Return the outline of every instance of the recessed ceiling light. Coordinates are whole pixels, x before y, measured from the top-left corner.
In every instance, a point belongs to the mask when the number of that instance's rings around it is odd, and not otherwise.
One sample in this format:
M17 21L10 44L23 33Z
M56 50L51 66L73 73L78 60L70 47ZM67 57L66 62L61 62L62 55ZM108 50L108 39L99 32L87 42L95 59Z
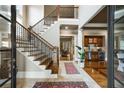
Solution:
M65 26L66 31L68 28L68 26Z

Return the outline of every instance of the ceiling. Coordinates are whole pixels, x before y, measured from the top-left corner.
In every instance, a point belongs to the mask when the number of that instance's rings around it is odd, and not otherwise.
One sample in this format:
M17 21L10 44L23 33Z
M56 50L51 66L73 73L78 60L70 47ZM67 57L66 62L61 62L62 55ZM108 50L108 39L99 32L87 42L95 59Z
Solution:
M0 5L0 10L3 11L10 12L10 6L8 5Z
M96 15L87 23L82 27L82 29L89 30L106 30L107 28L107 7L105 7Z
M90 20L89 23L107 23L107 7L103 8L95 17L92 17L94 18Z
M64 41L72 40L73 37L71 36L62 36L61 35L60 40L66 40Z
M124 5L119 5L116 7L116 11L124 9Z
M78 25L61 25L60 28L60 33L63 34L77 34L78 32Z
M78 25L62 25L61 24L60 29L64 30L67 26L69 30L77 30L78 29Z

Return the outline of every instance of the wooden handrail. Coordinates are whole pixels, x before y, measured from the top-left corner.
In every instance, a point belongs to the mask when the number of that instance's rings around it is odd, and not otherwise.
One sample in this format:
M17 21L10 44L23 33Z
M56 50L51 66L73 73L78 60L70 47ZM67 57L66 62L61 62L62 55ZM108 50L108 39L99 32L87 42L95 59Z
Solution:
M45 17L40 20L32 26L30 27L31 29L37 25L39 23L45 19L49 16L56 11L57 8L54 9L56 10L54 10L49 14Z
M30 28L32 29L33 28L39 23L48 17L54 12L57 10L58 10L57 13L58 11L58 15L57 15L58 17L60 10L59 12L58 8L57 6L55 10L54 10L49 14L45 17L40 20L32 26ZM60 7L59 5L59 8L80 8L78 7Z
M0 87L1 87L13 78L11 77L7 78L1 85L0 83Z
M8 21L9 22L10 22L12 21L3 15L1 13L0 16L1 17Z
M34 34L36 34L36 35L40 37L38 38L41 38L44 42L48 44L49 47L50 45L53 49L55 47L52 45L47 41L39 35L39 34L32 30L31 32Z
M120 20L124 18L124 16L119 17L121 18L115 20L114 23L118 23Z
M33 34L35 33L31 31L18 22L16 21L17 24L24 28L27 32L31 34L35 37L46 45L51 49L53 50L54 48L54 46L51 46L45 39L41 38L39 38L37 34ZM0 14L0 17L4 18L6 20L11 23L11 20L10 20L6 17L4 15Z
M54 47L48 44L46 40L42 38L38 38L40 37L38 35L33 32L35 31L30 31L30 30L21 25L23 28L35 37L39 40L46 45L51 49L53 50Z
M1 52L11 51L11 48L8 48L4 49L0 49L0 53Z
M39 34L34 31L33 30L33 28L37 25L42 21L44 20L56 11L58 10L58 13L60 12L58 9L58 7L60 8L80 8L78 7L61 7L59 6L49 14L45 17L40 20L32 26L31 26L28 28L33 31L30 31L32 32L38 36L50 46L54 48L54 46L52 45L47 41L40 36L39 35ZM57 16L58 16L58 15L57 14Z

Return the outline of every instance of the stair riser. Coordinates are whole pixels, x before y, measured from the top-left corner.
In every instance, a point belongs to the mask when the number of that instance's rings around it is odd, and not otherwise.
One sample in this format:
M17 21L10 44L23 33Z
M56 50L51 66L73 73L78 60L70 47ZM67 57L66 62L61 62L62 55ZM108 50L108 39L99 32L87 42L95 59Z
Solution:
M37 47L33 45L28 44L30 45L24 44L16 44L16 46L25 47L30 47L28 48L33 47Z
M25 56L26 59L27 57L27 61L28 60L35 65L42 70L45 70L46 68L46 66L44 65L40 66L39 63L40 65L40 61L33 61L34 59L34 57L28 57L29 53L22 52L21 53L22 49L18 49L18 50L21 54Z
M50 78L51 76L51 70L45 70L41 72L38 72L29 71L23 72L18 72L17 77L18 78ZM53 78L53 77L52 76L52 78ZM56 78L56 77L55 76L55 78Z

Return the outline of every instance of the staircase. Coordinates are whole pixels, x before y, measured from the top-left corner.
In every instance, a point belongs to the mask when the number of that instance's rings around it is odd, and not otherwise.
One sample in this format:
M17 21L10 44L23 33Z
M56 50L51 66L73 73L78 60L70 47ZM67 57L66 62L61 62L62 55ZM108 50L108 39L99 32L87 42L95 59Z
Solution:
M68 13L67 10L69 11L73 10L77 10L79 8L75 7L63 7L59 8L57 7L56 9L52 11L49 15L40 20L35 24L34 25L29 27L28 29L26 28L18 22L16 22L16 45L17 51L18 51L24 55L39 68L42 70L40 71L49 72L51 74L58 74L59 60L59 58L58 47L56 47L51 44L46 40L42 37L45 32L48 31L49 28L58 22L58 18L61 17L63 17L60 12L65 11ZM10 20L6 17L1 14L0 13L0 17L1 17L10 23L11 23L11 20ZM56 60L56 64L53 63L55 63L54 60ZM68 17L71 18L71 16ZM56 55L55 57L53 56ZM66 15L68 15L67 13Z
M53 54L54 56L57 52L57 48L52 45L44 39L40 37L36 34L27 29L19 23L17 21L16 28L17 26L16 30L17 28L16 36L16 40L17 46L16 44L18 51L25 53L27 57L39 67L43 70L47 70L50 71L51 69L51 74L56 74L58 73L58 64L54 64L53 59ZM53 69L56 68L57 70Z
M47 69L52 69L52 73L57 73L58 72L58 66L52 66L53 63L51 62L52 60L51 60L51 56L50 56L51 54L47 54L47 53L51 53L51 51L54 51L55 47L45 40L43 37L44 33L49 30L48 29L49 29L58 22L58 18L62 17L63 18L65 17L66 18L67 17L67 18L76 18L77 19L77 16L76 17L74 15L70 15L68 16L68 12L70 13L70 10L71 12L77 11L78 10L78 7L56 7L55 10L53 10L50 14L48 14L49 15L40 20L32 26L31 26L28 29L30 33L32 33L32 35L35 35L38 38L37 40L36 39L34 39L34 37L31 36L29 36L31 38L31 41L27 41L30 42L30 47L33 47L33 48L31 48L29 56L34 56L35 58L34 61L40 61L40 63L39 63L40 65L45 65ZM47 48L49 48L49 49L47 49L47 52L46 51L43 51L44 49L46 50L45 48L42 48L41 52L39 52L39 50L37 51L37 47L35 47L40 45L41 46L44 47L44 45L40 44L41 41L44 41L45 43L42 44L47 44L48 47ZM57 50L55 50L57 54L57 61L59 65L59 53L58 53L58 49ZM31 45L31 43L33 43L34 42L37 41L38 45L34 46ZM23 52L29 52L29 50L28 49L26 49ZM63 15L63 12L66 16ZM41 41L39 41L39 38ZM34 53L31 52L33 51ZM50 50L49 52L48 50ZM32 44L35 45L35 44ZM34 50L35 50L35 53ZM46 53L46 54L43 54ZM25 47L23 46L23 47ZM49 57L48 56L49 55ZM66 14L65 13L66 13ZM35 41L34 40L35 40ZM25 42L26 43L26 42ZM28 44L29 45L29 44ZM33 49L33 50L32 50ZM46 55L47 55L47 56Z
M58 63L55 63L54 60L58 61L58 58L53 56L56 55L57 55L58 49L59 48L55 47L48 42L44 39L40 37L39 36L28 29L26 28L18 22L16 22L16 47L17 51L18 51L23 54L27 58L35 65L40 69L38 73L34 71L34 74L29 72L28 74L32 75L32 76L34 75L35 77L36 74L40 76L38 78L42 77L44 75L48 75L49 78L51 75L55 75L55 77L57 77L58 71ZM0 14L0 17L7 21L9 23L11 23L11 20L10 20L6 17L4 15ZM26 71L25 73L27 73ZM28 79L28 76L27 77Z

